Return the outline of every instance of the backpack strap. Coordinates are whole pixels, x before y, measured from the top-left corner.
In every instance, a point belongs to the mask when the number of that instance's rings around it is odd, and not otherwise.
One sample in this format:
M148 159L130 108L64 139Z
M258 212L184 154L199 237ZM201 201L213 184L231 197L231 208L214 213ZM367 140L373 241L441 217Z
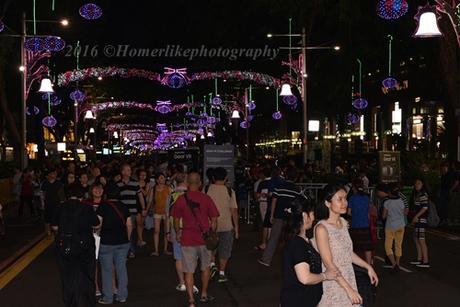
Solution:
M107 202L112 208L116 213L122 222L124 226L125 224L126 226L126 221L123 216L122 214L117 207L116 204L115 204L111 202Z

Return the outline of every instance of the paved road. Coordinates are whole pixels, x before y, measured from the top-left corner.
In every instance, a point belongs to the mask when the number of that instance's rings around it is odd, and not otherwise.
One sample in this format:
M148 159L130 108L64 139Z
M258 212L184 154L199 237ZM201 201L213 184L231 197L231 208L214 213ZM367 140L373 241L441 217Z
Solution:
M447 236L440 232L429 234L432 269L419 269L403 264L410 272L401 272L395 275L381 268L382 261L376 260L376 269L381 280L378 290L376 306L414 306L418 307L459 306L460 298L460 237L455 235ZM208 306L278 306L279 289L281 284L280 253L275 257L272 268L266 268L256 263L259 253L252 249L259 235L252 231L252 227L245 227L241 239L237 242L229 271L229 282L225 284L211 283L210 292L217 300ZM153 258L148 256L148 249L138 253L138 258L128 261L129 279L129 300L124 306L185 306L185 295L174 290L176 284L173 260L167 256ZM47 307L62 306L60 294L60 285L56 268L51 250L47 250L0 292L1 307ZM407 263L414 255L414 248L410 238L411 229L409 229L405 241L403 262ZM383 245L381 241L377 254L382 257Z

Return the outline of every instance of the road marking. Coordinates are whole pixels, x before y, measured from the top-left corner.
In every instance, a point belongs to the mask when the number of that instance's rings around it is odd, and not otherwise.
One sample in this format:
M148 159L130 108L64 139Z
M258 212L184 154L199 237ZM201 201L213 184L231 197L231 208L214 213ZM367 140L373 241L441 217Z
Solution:
M54 242L53 237L46 237L36 245L5 270L0 274L0 291L10 282L21 272L34 260Z
M426 232L443 238L449 240L459 241L460 240L460 236L458 236L453 234L438 230L432 229L427 229L427 231Z
M407 273L412 273L412 271L408 269L401 266L399 268L403 271ZM381 261L381 262L385 262L385 259L381 257L378 256L374 256L374 258Z

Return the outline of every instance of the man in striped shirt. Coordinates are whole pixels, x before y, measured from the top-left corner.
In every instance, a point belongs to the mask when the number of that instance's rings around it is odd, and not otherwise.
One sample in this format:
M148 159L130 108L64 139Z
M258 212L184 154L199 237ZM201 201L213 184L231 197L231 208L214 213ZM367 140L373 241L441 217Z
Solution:
M272 227L269 239L265 250L262 257L259 261L259 263L269 267L286 223L287 215L287 210L291 207L291 203L295 198L296 196L300 195L300 189L295 185L294 180L297 178L298 172L296 168L291 166L286 169L286 179L281 182L276 186L272 195L271 208L266 210L271 210L271 219Z
M120 190L119 200L128 207L131 216L131 220L134 226L141 222L141 216L146 216L148 208L147 208L139 186L139 183L135 180L131 178L132 172L130 164L124 163L120 169L122 178L117 184ZM135 258L136 239L137 241L136 231L133 231L130 239L131 243L130 253L129 258ZM139 245L146 245L141 243L139 241Z

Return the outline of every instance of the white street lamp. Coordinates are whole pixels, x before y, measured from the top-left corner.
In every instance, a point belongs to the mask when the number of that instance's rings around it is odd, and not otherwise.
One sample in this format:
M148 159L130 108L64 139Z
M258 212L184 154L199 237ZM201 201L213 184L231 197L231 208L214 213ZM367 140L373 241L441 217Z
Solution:
M50 79L46 77L41 80L41 84L39 89L38 92L43 93L54 93L54 91L52 87L52 84Z
M415 16L414 19L418 21L417 28L413 36L417 38L422 38L439 37L443 35L439 29L437 21L438 17L436 13L436 8L434 5L433 7L428 4L423 7L419 7L418 12Z

